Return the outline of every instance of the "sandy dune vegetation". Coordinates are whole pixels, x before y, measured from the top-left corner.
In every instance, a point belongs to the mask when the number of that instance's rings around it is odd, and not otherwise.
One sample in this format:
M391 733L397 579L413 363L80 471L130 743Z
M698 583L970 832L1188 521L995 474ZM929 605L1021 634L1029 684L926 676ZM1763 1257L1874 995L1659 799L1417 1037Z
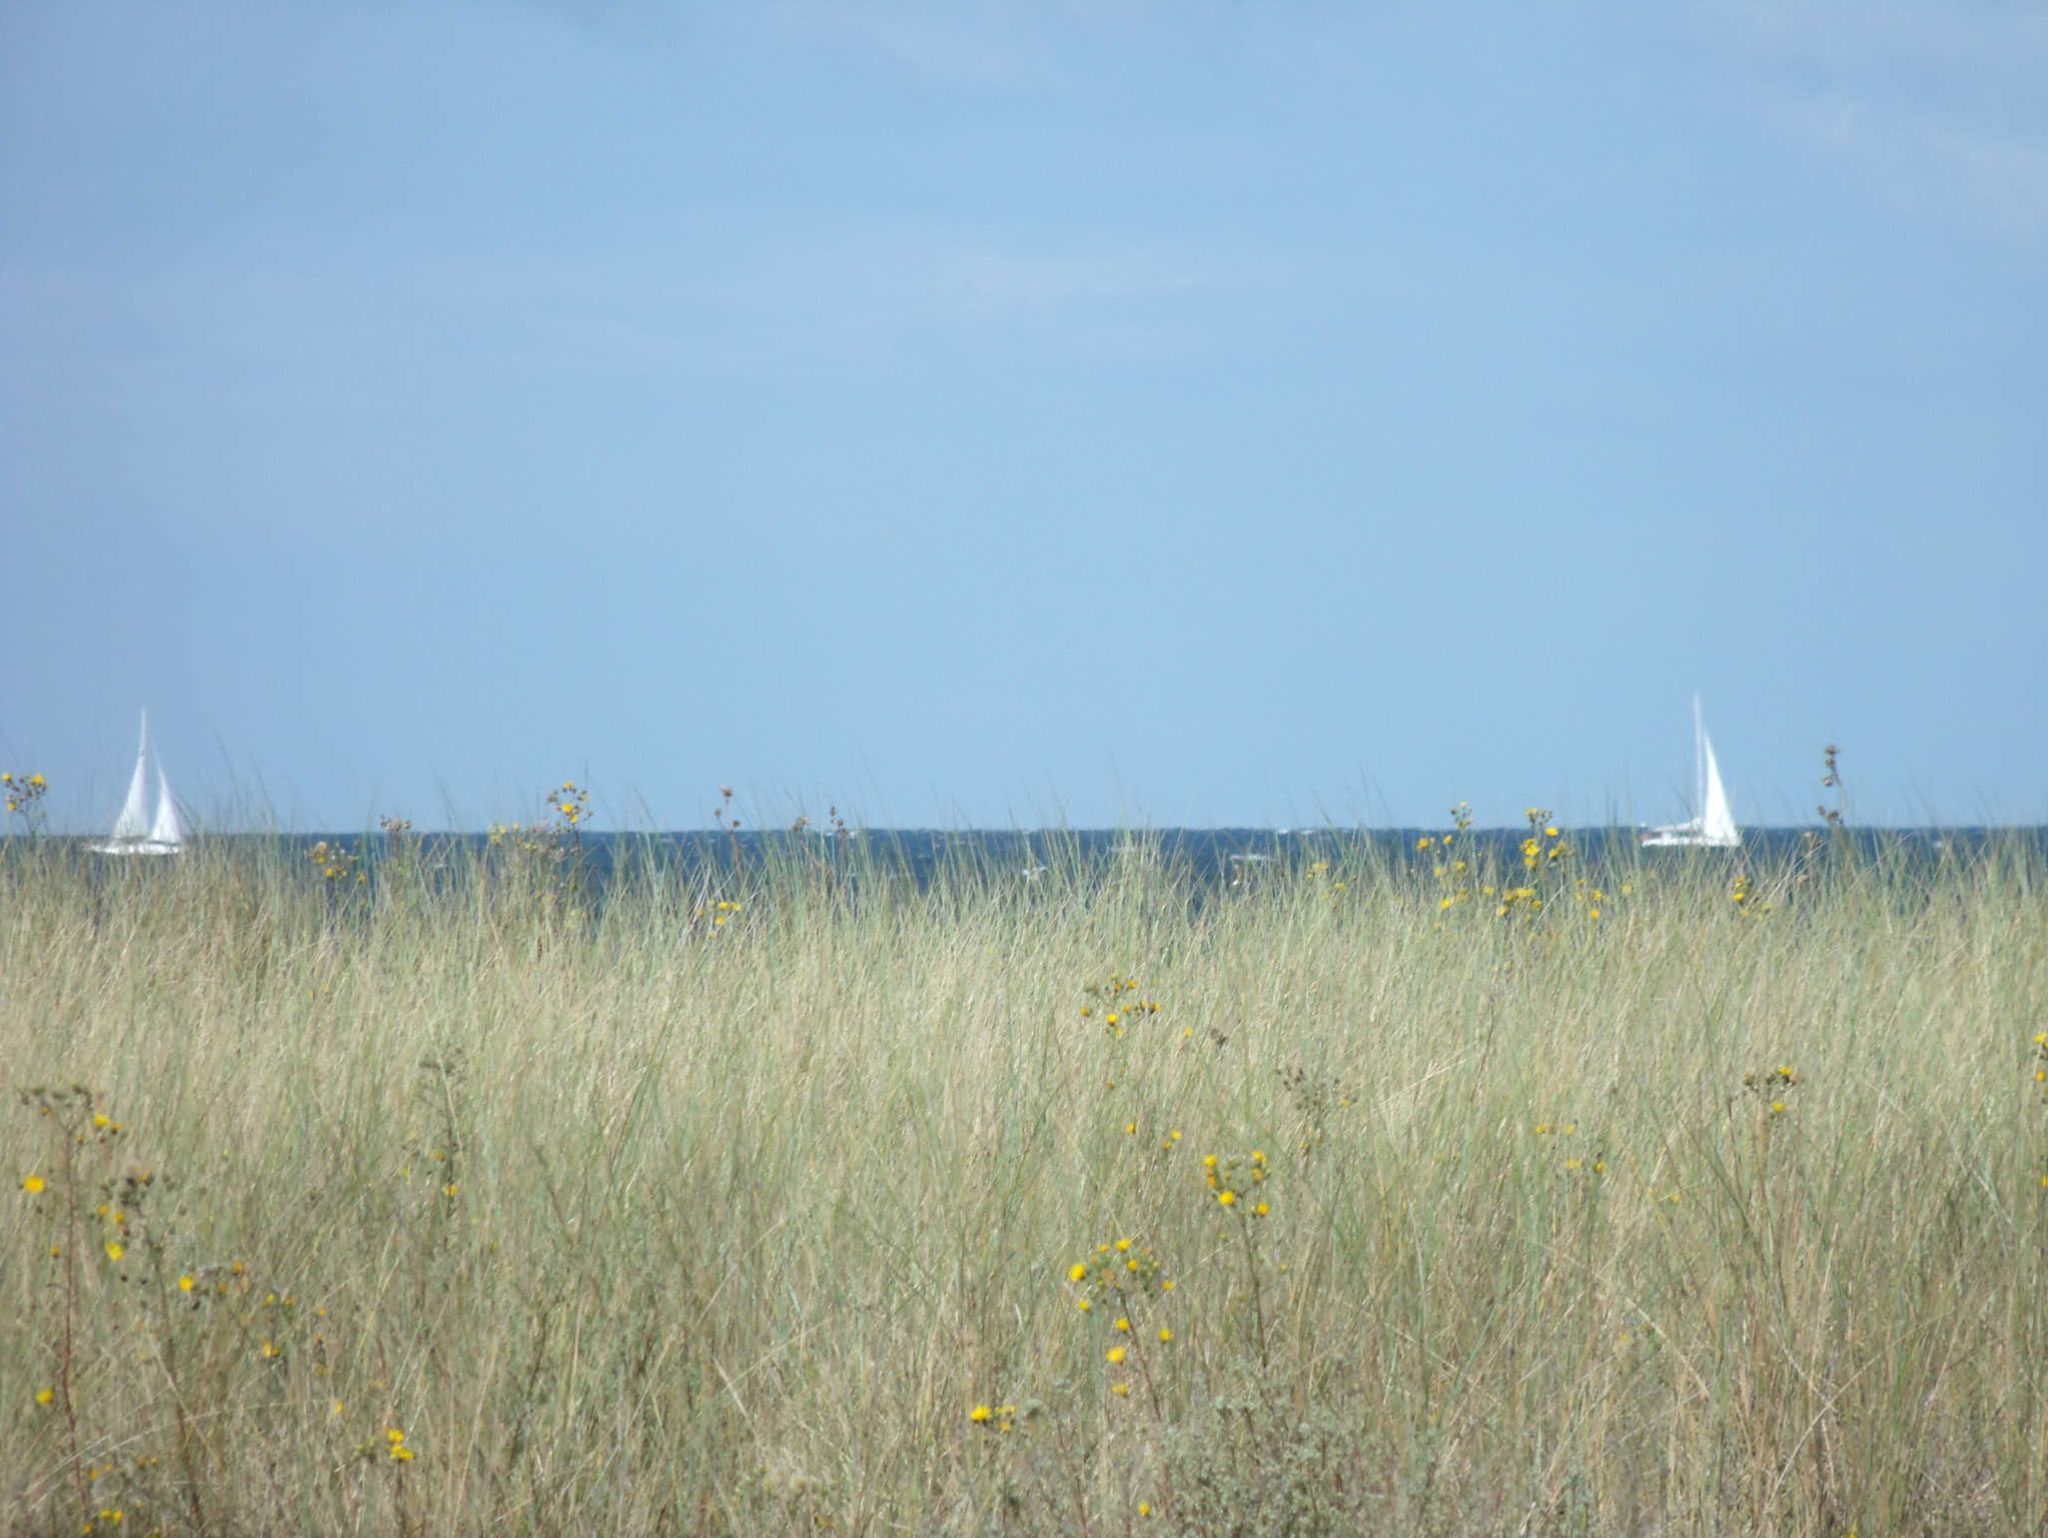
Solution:
M0 1529L27 1533L1642 1534L2013 1534L2048 1523L2048 898L2039 854L1996 840L1962 858L1873 855L1825 840L1780 861L1620 854L1590 868L1567 834L1532 826L1533 863L1450 845L1394 862L1366 843L1211 892L1156 856L1022 873L972 859L913 883L877 855L756 864L719 880L628 863L599 898L568 834L448 856L398 834L368 850L221 840L145 869L102 869L71 845L18 841L0 856Z

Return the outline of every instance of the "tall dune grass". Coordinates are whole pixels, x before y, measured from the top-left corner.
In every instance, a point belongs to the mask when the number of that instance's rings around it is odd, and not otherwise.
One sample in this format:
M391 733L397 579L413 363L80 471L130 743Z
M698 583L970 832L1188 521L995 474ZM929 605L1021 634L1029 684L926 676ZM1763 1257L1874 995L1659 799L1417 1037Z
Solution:
M1962 1534L2040 1532L2048 1522L2048 1015L2048 900L2038 853L1998 842L1938 866L1823 847L1733 888L1729 860L1685 854L1609 873L1600 916L1564 881L1542 910L1444 898L1427 873L1357 848L1325 868L1276 866L1207 899L1157 851L1097 871L1071 853L1036 878L967 858L918 883L878 855L757 862L719 884L643 860L594 901L568 859L504 848L434 873L411 845L364 883L327 879L287 846L227 842L113 871L62 845L11 846L0 860L0 1065L23 1101L0 1110L0 1529L25 1532L436 1533Z

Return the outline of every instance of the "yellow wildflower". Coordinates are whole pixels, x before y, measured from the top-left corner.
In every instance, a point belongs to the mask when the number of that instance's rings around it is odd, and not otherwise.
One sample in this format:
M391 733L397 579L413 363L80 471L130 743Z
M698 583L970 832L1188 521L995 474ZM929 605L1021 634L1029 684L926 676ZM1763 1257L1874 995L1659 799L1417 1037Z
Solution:
M32 1173L23 1177L21 1181L21 1189L28 1194L33 1195L41 1193L46 1187L46 1183L41 1176Z
M1237 1199L1236 1193L1232 1190L1226 1188L1218 1193L1218 1200L1220 1204L1226 1207L1234 1205Z
M1077 1283L1083 1281L1088 1273L1088 1268L1085 1262L1077 1262L1069 1270L1069 1281Z
M1121 1365L1126 1358L1126 1349L1121 1345L1117 1345L1110 1348L1105 1354L1106 1361L1113 1365Z
M984 1403L978 1403L970 1411L968 1417L970 1421L976 1424L982 1424L991 1420L993 1412L990 1406Z
M125 1246L117 1240L106 1243L106 1253L111 1260L118 1261L122 1259L125 1253Z
M197 1281L192 1275L186 1274L179 1277L178 1286L181 1292L188 1294L194 1290Z

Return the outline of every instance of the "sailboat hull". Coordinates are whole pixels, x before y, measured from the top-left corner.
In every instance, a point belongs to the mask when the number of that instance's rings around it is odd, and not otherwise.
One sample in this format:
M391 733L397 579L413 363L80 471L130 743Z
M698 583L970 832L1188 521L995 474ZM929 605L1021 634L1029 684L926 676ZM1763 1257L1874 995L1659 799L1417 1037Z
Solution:
M105 843L90 845L92 852L105 855L128 856L164 856L175 855L181 852L181 845L142 840L133 842Z

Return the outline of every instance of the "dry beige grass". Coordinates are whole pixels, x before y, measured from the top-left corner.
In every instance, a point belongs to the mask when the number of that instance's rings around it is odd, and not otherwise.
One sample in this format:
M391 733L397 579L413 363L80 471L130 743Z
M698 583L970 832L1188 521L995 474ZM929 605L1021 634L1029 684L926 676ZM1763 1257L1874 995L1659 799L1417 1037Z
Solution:
M1999 847L1939 868L1870 861L1755 874L1747 903L1729 902L1725 862L1664 859L1607 895L1599 921L1559 895L1540 915L1440 903L1431 881L1361 856L1337 872L1276 871L1255 890L1199 905L1153 861L1025 881L998 869L850 900L820 871L790 865L717 895L627 881L595 922L538 860L436 886L402 876L341 896L281 850L229 849L97 876L58 849L0 857L0 1064L29 1100L0 1119L0 1528L188 1532L1859 1534L2039 1533L2048 1516L2048 1115L2036 1074L2048 1006L2048 914L2037 857ZM1083 1313L1069 1267L1127 1236L1176 1286L1131 1296L1124 1364L1112 1296ZM1236 1160L1246 1199L1226 1209L1204 1180L1203 1154ZM1113 1006L1089 987L1136 978ZM708 896L743 902L715 928Z

